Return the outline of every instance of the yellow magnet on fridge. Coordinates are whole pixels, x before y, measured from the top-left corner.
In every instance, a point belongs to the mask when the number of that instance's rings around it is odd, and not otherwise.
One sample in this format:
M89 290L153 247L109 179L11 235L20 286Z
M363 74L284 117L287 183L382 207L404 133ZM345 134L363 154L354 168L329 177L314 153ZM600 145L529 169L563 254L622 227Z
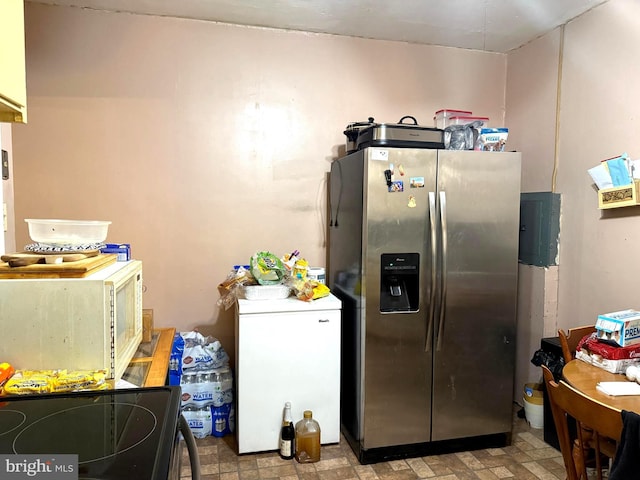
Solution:
M416 201L415 197L411 195L408 200L408 207L411 208L415 208L416 206Z

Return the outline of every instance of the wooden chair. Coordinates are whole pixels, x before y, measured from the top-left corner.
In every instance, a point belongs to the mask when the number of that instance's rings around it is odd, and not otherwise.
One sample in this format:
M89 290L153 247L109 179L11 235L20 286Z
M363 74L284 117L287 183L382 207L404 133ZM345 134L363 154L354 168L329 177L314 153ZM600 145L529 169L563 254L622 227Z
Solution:
M601 453L614 458L617 443L621 437L623 424L621 412L598 401L586 396L563 381L556 383L551 372L546 366L542 365L543 376L556 428L567 475L567 480L574 480L587 479L586 465L584 459L584 453L592 446L595 450L595 457L598 480L602 480L602 474ZM574 418L578 426L577 431L576 448L574 448L570 437L567 416ZM592 437L588 442L585 437L585 426L588 430L588 434Z
M577 346L582 338L596 331L596 326L590 325L588 326L577 327L569 329L566 334L563 329L558 330L559 337L565 364L574 359Z

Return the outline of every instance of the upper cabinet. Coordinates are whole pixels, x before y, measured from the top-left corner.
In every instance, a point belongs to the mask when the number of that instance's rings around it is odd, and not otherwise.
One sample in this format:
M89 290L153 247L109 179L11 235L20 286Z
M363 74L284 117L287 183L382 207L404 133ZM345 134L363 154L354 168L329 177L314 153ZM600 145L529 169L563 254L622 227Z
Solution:
M27 102L26 91L25 45L24 22L24 5L23 0L0 0L0 7L0 122L15 122L26 123L27 119L26 102Z

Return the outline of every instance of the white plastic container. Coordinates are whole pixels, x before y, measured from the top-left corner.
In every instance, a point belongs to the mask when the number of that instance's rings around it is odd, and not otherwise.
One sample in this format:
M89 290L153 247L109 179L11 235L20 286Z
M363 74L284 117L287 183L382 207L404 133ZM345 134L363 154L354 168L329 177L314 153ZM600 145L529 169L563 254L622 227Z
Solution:
M44 219L25 219L28 225L29 235L34 242L51 245L68 245L101 244L106 238L110 221L88 220L90 221L76 220Z
M523 396L523 400L525 412L525 416L531 428L538 429L542 429L544 425L544 415L543 392L540 384L530 383L524 385Z
M283 285L249 285L243 287L244 295L247 300L271 300L284 299L290 296L290 287Z
M448 125L465 125L477 121L482 121L483 125L481 126L488 127L489 117L471 116L451 116Z
M455 110L443 109L435 112L434 121L434 125L436 128L443 129L450 124L450 117L457 117L472 116L472 111Z
M326 284L326 275L324 267L309 267L307 274L307 278L311 280L316 281L321 284Z

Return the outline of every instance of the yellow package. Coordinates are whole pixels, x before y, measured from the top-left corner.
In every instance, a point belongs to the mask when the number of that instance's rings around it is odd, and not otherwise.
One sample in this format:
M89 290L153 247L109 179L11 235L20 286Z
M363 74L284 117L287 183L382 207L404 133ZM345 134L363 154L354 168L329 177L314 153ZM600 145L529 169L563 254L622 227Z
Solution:
M308 262L304 259L298 259L295 263L293 267L293 272L292 274L295 279L306 280L307 276L308 268Z
M106 378L107 370L69 371L64 370L18 370L7 382L4 387L3 393L9 395L39 394L48 393L58 393L75 391L94 390L101 390L110 388Z
M48 393L51 392L51 377L36 373L25 375L20 371L16 371L16 373L10 378L4 386L3 393L11 395L36 394Z
M292 285L297 298L304 301L310 301L328 296L331 290L325 285L316 281L310 280L297 280Z
M65 372L52 378L52 392L62 392L88 390L96 390L101 389L105 386L108 387L106 380L106 370L98 370L88 371L77 371Z
M313 297L314 301L316 299L325 297L329 295L330 291L330 289L324 284L320 283L313 281L315 282L311 282L313 286Z

